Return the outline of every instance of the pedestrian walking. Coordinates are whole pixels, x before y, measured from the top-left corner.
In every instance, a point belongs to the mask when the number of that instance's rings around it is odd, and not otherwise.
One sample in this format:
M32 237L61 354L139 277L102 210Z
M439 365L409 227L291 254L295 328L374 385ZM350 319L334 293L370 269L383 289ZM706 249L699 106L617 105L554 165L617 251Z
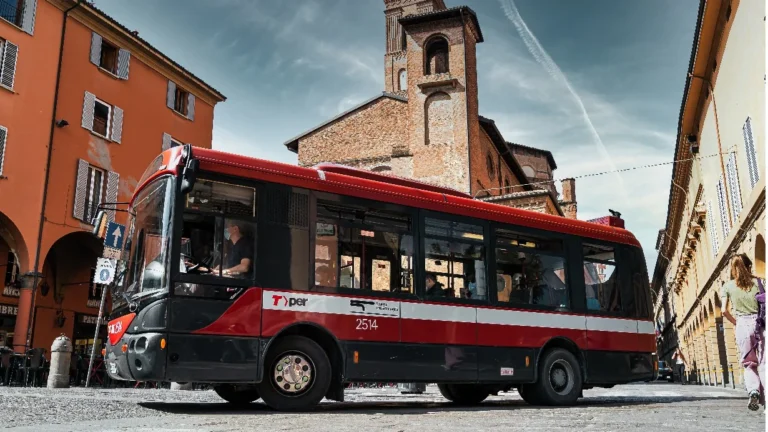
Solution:
M685 378L685 370L687 362L680 348L678 347L672 357L673 361L675 362L674 366L679 377L680 383L684 386L686 381Z
M759 319L760 305L756 296L764 291L764 282L752 274L752 262L744 253L731 258L731 280L723 285L721 296L723 316L735 325L736 340L744 373L745 384L749 397L748 408L753 411L758 409L760 405L764 405L764 338L763 329Z

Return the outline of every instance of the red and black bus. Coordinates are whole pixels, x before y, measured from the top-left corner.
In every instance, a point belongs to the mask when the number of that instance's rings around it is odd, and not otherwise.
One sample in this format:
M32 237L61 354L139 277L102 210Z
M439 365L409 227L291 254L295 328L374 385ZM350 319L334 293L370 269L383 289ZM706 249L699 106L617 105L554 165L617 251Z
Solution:
M106 359L109 376L120 380L212 383L218 394L231 403L248 403L260 398L277 410L307 409L325 398L342 402L346 382L407 382L436 383L447 400L472 405L501 390L517 389L525 400L538 405L573 404L585 389L655 379L656 360L649 285L642 248L620 219L608 218L609 224L590 223L487 203L453 190L334 165L306 168L187 146L166 150L146 169L133 198L121 280L113 293Z

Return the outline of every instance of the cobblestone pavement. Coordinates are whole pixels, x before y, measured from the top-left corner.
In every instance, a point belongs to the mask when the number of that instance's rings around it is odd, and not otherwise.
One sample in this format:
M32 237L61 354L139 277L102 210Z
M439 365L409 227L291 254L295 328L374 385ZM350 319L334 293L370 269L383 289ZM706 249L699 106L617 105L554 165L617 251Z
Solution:
M715 431L761 431L765 429L765 412L748 412L744 391L699 386L682 386L674 384L637 384L605 389L588 390L577 406L566 408L538 408L527 405L514 391L491 397L480 406L469 408L453 407L443 399L435 386L429 386L426 394L418 395L402 395L395 388L347 390L345 403L325 402L312 413L275 413L259 402L244 410L232 409L212 391L185 391L126 389L87 389L77 388L56 390L0 387L0 428L34 431L215 431L378 431L503 431L514 430L537 431L568 430L611 431L650 431L657 432L702 430Z

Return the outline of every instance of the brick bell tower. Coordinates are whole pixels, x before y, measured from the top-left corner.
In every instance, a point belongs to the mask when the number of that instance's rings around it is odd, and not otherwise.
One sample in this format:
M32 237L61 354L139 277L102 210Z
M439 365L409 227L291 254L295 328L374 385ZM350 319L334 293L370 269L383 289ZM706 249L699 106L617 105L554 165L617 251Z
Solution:
M408 124L402 144L393 148L391 157L392 169L395 174L453 188L465 192L470 193L470 169L469 150L473 143L479 145L480 130L478 114L476 59L476 44L483 41L476 15L470 8L463 6L446 9L443 0L384 0L386 24L385 91L407 98Z

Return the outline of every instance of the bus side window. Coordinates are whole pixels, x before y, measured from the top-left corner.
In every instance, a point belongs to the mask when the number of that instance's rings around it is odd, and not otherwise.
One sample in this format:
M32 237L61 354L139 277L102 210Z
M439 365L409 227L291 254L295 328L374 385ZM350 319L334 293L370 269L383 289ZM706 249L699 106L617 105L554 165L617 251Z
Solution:
M620 274L617 270L616 256L614 247L594 244L583 244L583 260L587 307L588 311L596 311L622 314L622 302L620 286Z
M427 298L457 298L483 300L487 298L486 282L486 271L484 239L482 226L458 222L442 220L431 218L425 218L424 259L426 281L425 294Z
M318 201L314 245L314 289L322 291L333 290L337 288L394 293L413 293L413 238L410 233L411 225L410 215L375 210L369 208L365 210Z
M507 229L496 229L495 255L497 288L497 301L523 307L528 306L555 308L569 308L566 268L566 263L562 241L558 239L552 239L529 235Z

